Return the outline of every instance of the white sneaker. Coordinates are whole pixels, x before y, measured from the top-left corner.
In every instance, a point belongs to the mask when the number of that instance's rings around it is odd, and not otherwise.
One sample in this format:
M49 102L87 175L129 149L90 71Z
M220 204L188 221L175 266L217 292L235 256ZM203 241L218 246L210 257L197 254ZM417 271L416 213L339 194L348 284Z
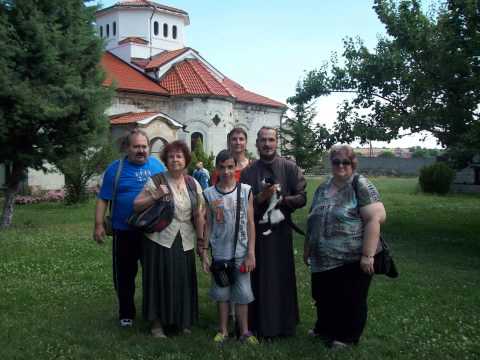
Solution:
M133 320L131 319L127 319L128 318L124 319L120 319L119 322L119 326L123 328L128 328L133 326Z

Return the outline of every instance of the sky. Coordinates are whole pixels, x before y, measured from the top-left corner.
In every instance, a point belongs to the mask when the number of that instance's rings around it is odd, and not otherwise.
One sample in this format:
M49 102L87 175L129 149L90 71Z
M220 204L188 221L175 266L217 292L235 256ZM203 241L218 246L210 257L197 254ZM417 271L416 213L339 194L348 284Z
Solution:
M373 49L377 41L377 36L385 34L385 30L372 8L374 0L200 0L156 0L157 3L171 6L187 11L190 18L190 24L186 29L186 45L196 50L210 63L225 75L239 83L247 89L276 100L286 103L286 99L294 94L297 83L305 73L318 67L330 59L333 51L341 55L344 37L360 37L368 48ZM317 121L331 127L336 117L336 107L344 97L338 94L317 99ZM384 147L408 147L413 146L436 147L436 140L429 136L425 142L418 141L419 137L409 137L389 143L373 142L373 146ZM103 0L98 2L104 7L113 5L118 0Z

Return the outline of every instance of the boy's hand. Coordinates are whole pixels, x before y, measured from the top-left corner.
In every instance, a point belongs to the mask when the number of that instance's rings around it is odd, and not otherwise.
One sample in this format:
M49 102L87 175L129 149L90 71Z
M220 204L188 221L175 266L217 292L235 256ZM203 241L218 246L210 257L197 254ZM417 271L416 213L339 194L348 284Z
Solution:
M207 254L204 252L202 256L201 255L202 261L202 268L205 273L210 273L210 261Z
M246 272L250 272L254 270L256 266L255 254L248 253L244 261L245 268Z

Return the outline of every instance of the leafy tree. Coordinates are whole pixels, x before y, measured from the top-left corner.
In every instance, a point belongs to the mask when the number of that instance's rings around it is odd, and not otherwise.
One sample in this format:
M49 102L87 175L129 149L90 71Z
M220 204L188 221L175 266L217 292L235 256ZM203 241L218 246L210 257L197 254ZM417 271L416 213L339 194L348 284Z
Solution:
M56 167L64 174L65 180L65 187L66 193L65 200L67 204L73 204L84 201L88 198L87 187L88 183L94 176L102 174L106 167L115 159L119 157L118 150L114 147L111 137L105 137L102 141L81 153L75 154L56 162Z
M290 110L292 115L287 115L283 123L280 131L280 135L282 147L281 151L283 156L291 156L301 168L307 171L320 163L323 154L325 150L334 144L329 132L325 127L319 124L314 124L314 119L316 115L314 108L314 102L307 105L301 103L296 104L292 101L293 106Z
M306 75L292 100L297 103L307 103L317 97L336 92L355 93L354 98L344 102L338 113L338 119L334 127L335 134L341 142L350 142L358 138L363 144L369 140L389 140L399 137L402 132L415 133L426 130L434 135L447 149L474 151L480 150L480 123L479 119L480 87L480 8L477 1L459 0L444 0L431 16L422 11L421 0L375 0L373 8L386 28L388 36L380 37L374 51L370 51L360 39L345 38L341 64L335 54L328 63Z
M0 146L0 163L4 163L8 176L3 211L0 227L6 227L11 224L15 194L28 168L44 169L46 162L53 163L72 154L81 153L89 146L90 140L105 129L107 123L104 113L110 102L111 90L102 87L104 76L99 66L103 46L102 41L96 34L93 26L95 7L87 7L82 0L1 0L0 5L0 41L2 48L0 55Z

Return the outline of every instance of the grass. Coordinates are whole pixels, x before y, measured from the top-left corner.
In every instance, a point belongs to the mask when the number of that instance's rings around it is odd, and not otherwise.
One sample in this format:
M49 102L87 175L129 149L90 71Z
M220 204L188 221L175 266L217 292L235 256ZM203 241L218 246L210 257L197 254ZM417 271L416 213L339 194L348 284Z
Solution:
M112 289L110 243L100 247L91 240L93 209L93 202L84 205L68 207L60 204L39 204L17 207L13 227L0 233L0 359L7 359L228 359L319 359L474 359L480 357L480 217L480 197L463 195L435 196L416 193L416 179L400 178L375 178L375 182L380 191L388 213L388 220L383 231L392 246L401 275L396 281L378 276L372 285L369 300L369 320L360 346L349 350L331 351L304 335L314 322L314 308L310 296L309 274L301 260L302 241L298 236L295 247L301 320L296 337L253 348L232 343L219 350L212 342L216 321L215 305L207 298L209 278L199 271L200 321L189 337L179 336L162 341L148 337L148 325L139 319L133 329L121 330L116 325L116 298ZM305 226L307 207L295 214L296 223ZM310 196L321 179L310 179L308 191ZM141 305L141 294L138 290L137 305Z

